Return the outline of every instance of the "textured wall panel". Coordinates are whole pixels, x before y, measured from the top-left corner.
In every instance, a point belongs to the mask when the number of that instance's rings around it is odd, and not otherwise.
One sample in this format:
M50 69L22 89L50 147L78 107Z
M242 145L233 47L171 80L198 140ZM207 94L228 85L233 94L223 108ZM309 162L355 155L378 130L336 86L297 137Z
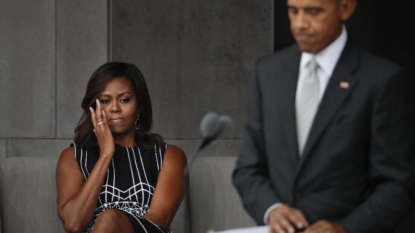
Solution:
M58 157L64 148L69 147L72 140L58 140L36 139L9 139L7 145L7 158L14 157Z
M42 158L10 158L3 161L0 165L0 183L1 197L0 201L2 205L1 211L2 219L2 233L20 233L45 232L61 233L65 232L59 219L57 213L56 188L55 173L57 161L57 157L44 157Z
M27 1L23 0L2 0L0 5L0 120L0 137L6 138L55 137L55 0L47 0Z
M0 159L5 158L6 158L6 140L0 140Z
M206 179L200 179L203 175L210 176L212 172L204 170L198 173L196 170L200 170L200 166L204 166L206 162L206 157L218 157L219 162L224 156L227 163L225 165L229 171L222 177L227 183L228 187L225 188L226 191L216 190L221 195L225 195L225 192L227 192L226 197L231 197L236 199L231 201L233 204L227 205L223 208L227 208L233 205L231 211L242 209L242 205L239 202L239 197L235 196L235 192L233 186L230 182L230 174L233 170L234 166L233 160L228 161L230 156L236 159L240 150L240 140L235 139L233 140L218 140L214 141L203 150L195 161L192 170L192 176L195 175L196 179L206 181ZM215 230L237 227L250 226L252 221L247 217L245 215L244 210L233 217L232 222L234 224L224 224L225 221L212 218L208 219L214 221L205 224L201 222L200 216L204 216L205 212L204 207L199 205L204 201L195 203L194 198L199 199L201 194L197 192L198 189L206 191L206 187L201 189L200 185L206 185L196 182L192 182L192 202L197 207L192 211L197 211L192 213L192 221L197 221L192 224L197 224L197 226L211 227ZM200 140L166 140L166 143L180 147L185 153L189 160ZM182 204L173 221L171 227L174 232L184 232L185 201L183 200ZM248 219L248 223L240 224L243 219ZM210 158L212 161L216 161L216 158ZM211 201L211 199L202 199L206 201ZM206 232L202 228L200 232ZM218 207L217 211L221 211ZM207 193L212 193L211 190ZM212 212L207 212L211 215ZM210 206L212 203L208 203ZM199 231L192 231L194 232L199 232Z
M7 151L7 157L36 157L59 156L62 150L70 146L73 140L51 139L9 139L6 145L6 140L0 140L0 159L3 151L5 157ZM240 147L240 140L236 139L232 140L218 140L214 141L203 150L200 153L199 157L236 157L239 155ZM188 158L192 155L200 140L166 140L166 143L180 147L185 153Z
M216 140L206 147L201 151L199 157L237 157L240 151L241 141L238 139L228 139L226 140ZM180 147L185 153L188 159L190 158L200 141L199 139L195 140L166 140L166 143Z
M86 89L87 82L94 70L107 61L108 47L108 40L107 1L98 0L84 1L79 0L73 1L68 1L58 0L57 3L57 134L58 138L72 138L74 129L82 113L81 102Z
M205 157L200 159L195 165L190 174L191 206L192 233L204 233L211 229L216 231L244 227L255 226L254 222L243 209L241 201L231 181L231 176L236 159L236 157L218 157L214 159Z
M185 200L183 200L170 226L171 230L175 233L181 233L179 232L185 233L185 213L185 209L186 203L185 205Z
M156 0L152 1L120 0L113 3L111 12L112 24L112 60L119 60L134 63L141 69L148 83L153 103L155 120L155 131L161 133L165 138L180 139L199 138L199 121L207 111L214 111L231 115L235 121L236 129L231 138L240 138L242 133L241 126L245 108L246 91L250 72L254 62L259 56L272 52L273 46L272 14L273 0L250 0L246 1L230 0L196 1L189 0L171 1Z

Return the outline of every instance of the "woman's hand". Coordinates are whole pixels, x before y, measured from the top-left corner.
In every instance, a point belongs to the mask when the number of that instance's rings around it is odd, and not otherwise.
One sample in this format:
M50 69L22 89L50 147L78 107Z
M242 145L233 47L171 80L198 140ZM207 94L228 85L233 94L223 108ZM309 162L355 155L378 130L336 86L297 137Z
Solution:
M97 98L96 103L96 109L95 113L94 111L90 106L91 118L93 124L94 130L94 131L100 150L100 156L107 157L112 157L114 153L115 149L113 137L110 128L109 129L107 118L105 112L101 110L101 108L99 100Z

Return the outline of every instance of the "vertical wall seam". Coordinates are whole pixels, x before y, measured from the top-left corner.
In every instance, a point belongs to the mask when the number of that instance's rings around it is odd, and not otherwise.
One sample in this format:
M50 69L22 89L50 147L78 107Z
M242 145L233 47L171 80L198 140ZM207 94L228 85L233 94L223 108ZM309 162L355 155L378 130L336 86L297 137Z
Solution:
M5 155L4 154L5 157L3 158L8 158L9 156L8 157L9 153L9 147L8 149L9 145L9 139L6 139L5 142L5 151L4 149Z
M271 41L273 50L271 51L275 51L276 49L276 44L275 25L275 15L276 13L275 4L276 6L275 1L278 1L276 0L272 1L271 2L271 10L272 8L271 15L271 31L270 36L271 34Z
M58 127L57 129L58 123L58 117L57 119L58 113L58 90L57 92L58 86L58 28L57 11L58 9L57 4L57 0L55 0L55 133L54 138L57 138L58 136Z
M107 0L107 44L107 62L112 61L112 42L111 38L112 32L112 0Z

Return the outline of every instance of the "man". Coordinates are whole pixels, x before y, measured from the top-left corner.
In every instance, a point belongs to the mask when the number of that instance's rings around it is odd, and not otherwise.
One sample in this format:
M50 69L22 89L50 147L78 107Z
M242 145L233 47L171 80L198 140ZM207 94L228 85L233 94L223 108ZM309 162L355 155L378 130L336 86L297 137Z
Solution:
M233 182L241 196L245 208L258 224L269 224L272 232L282 233L300 231L307 233L356 233L367 232L374 233L389 232L411 208L413 193L412 187L415 168L411 145L415 141L412 135L413 126L407 110L411 86L406 84L406 77L398 66L362 51L351 44L343 24L354 12L357 0L288 0L287 3L292 32L297 44L282 51L259 60L256 64L249 90L247 112L242 143L242 150L233 175Z

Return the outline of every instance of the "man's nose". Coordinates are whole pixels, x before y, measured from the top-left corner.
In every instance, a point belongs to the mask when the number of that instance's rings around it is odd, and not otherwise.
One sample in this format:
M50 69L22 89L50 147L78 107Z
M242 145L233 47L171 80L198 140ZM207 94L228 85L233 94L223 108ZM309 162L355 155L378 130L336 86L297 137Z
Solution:
M306 15L302 12L298 12L296 16L293 19L293 24L294 28L298 30L298 29L302 30L306 29L309 25L309 23Z

